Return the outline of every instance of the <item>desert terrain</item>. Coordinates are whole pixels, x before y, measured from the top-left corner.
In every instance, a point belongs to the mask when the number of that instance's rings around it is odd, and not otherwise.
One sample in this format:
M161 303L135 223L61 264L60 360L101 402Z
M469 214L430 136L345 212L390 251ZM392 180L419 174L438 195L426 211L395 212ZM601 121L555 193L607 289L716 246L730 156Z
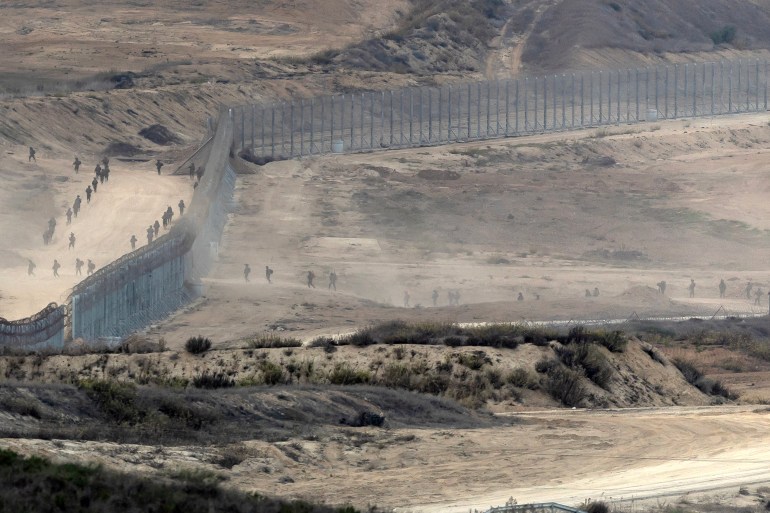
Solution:
M768 338L770 219L766 165L770 140L770 113L657 122L411 150L323 156L257 165L233 158L238 175L233 212L223 234L218 262L204 282L204 296L137 336L122 354L75 347L63 355L3 355L0 363L0 445L19 452L164 478L180 469L210 472L225 486L274 496L413 512L484 510L513 499L520 503L554 501L574 506L599 499L622 511L707 511L716 507L760 511L768 501ZM33 314L51 302L63 302L75 282L74 258L92 259L98 268L128 252L132 233L144 244L146 228L169 206L190 202L194 185L183 169L207 134L207 121L226 105L538 73L724 59L765 59L770 45L766 2L733 3L726 0L633 2L369 0L219 1L176 2L56 0L19 1L0 6L0 152L0 226L6 242L0 249L0 318L15 319ZM431 326L558 322L565 328L596 319L623 321L631 341L622 355L599 347L614 375L603 387L580 375L587 396L572 406L547 393L549 375L536 369L542 358L563 358L569 344L516 342L514 348L383 343L367 347L314 344L322 337L340 338L377 323L402 321ZM110 154L111 176L68 227L63 214L92 178L94 165ZM448 371L449 389L442 394L384 381L400 365L425 376ZM706 394L684 378L674 360L690 361L731 393ZM128 410L111 410L94 389L110 382ZM203 355L188 354L185 341L200 334L214 343ZM350 420L370 410L385 416L384 427L354 425ZM195 385L196 379L214 375L235 385L212 391ZM164 126L172 137L156 142L138 133L152 125ZM265 348L260 339L294 338L298 347ZM58 221L52 245L43 246L41 236L51 216ZM734 316L726 321L643 321L644 319ZM333 374L351 369L359 381L336 383ZM509 379L518 368L528 370L531 386ZM462 362L485 357L472 373ZM76 154L84 162L78 175L70 166ZM27 162L27 147L37 148L37 162ZM55 279L50 268L55 257L63 266ZM156 158L167 163L160 177L154 170ZM67 248L70 231L78 237L74 251ZM36 262L35 276L27 276L28 259ZM462 396L473 385L491 389ZM448 293L459 294L459 305L449 305ZM264 277L265 265L274 270L271 284ZM315 288L307 285L308 270L315 273ZM281 377L265 379L277 367Z

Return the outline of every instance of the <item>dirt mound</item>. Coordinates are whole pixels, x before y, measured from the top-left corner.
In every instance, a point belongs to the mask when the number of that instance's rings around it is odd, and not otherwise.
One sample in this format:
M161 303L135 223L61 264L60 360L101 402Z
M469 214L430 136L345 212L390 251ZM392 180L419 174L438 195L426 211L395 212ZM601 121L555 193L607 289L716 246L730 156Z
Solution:
M163 125L158 124L154 124L139 131L138 134L156 144L164 146L181 143L182 142L180 138Z
M106 146L104 150L104 154L108 156L133 156L141 153L144 151L142 149L129 143L121 142L111 142Z
M616 297L635 302L635 303L647 305L656 305L670 302L665 295L661 294L657 289L647 286L634 286L627 289L617 296Z
M423 169L418 172L417 177L428 180L455 180L460 178L460 174L457 172L449 170L431 169Z

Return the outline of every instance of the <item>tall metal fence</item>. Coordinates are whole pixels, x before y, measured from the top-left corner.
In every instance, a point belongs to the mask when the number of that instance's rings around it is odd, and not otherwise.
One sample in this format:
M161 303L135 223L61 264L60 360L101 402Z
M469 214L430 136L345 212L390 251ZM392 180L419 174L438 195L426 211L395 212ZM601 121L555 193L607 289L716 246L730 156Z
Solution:
M393 91L343 94L264 105L247 105L234 108L235 142L241 148L250 148L256 157L283 159L334 152L352 152L434 145L616 124L767 110L768 88L767 61L737 61L696 63L631 69L569 73L433 87L410 88Z

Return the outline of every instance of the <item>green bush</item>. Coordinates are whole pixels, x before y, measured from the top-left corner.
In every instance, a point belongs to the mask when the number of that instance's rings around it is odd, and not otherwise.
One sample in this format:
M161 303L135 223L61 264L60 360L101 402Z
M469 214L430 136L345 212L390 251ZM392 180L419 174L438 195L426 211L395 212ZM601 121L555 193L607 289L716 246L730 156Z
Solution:
M337 363L329 374L329 383L336 385L345 385L366 384L371 381L371 374L367 371L353 368L347 363Z
M559 348L557 352L563 364L575 370L583 370L589 379L602 388L606 388L615 372L610 363L598 347L593 344L587 343L573 343L568 346Z
M737 31L736 27L730 25L726 25L720 29L711 33L710 36L714 45L729 44L733 42L735 38Z
M516 368L507 375L505 379L507 383L519 388L536 389L538 386L538 382L537 377L532 375L531 372L523 368Z
M586 393L581 381L582 377L580 373L562 366L557 366L550 371L546 384L546 389L552 397L567 406L579 406L586 398Z
M270 348L281 348L300 347L303 345L300 339L292 338L283 338L274 334L264 334L249 341L247 345L249 349Z
M123 383L114 381L98 380L82 380L78 385L81 389L85 390L87 394L107 416L110 420L120 424L124 423L133 424L142 420L145 416L145 412L136 405L136 386L131 383Z
M185 344L185 348L189 353L194 354L201 354L209 350L212 344L210 340L201 336L198 336L189 338Z
M268 360L262 360L259 365L259 370L261 371L263 383L267 385L276 385L285 381L283 369L278 365Z
M211 389L227 388L235 386L235 381L222 372L209 373L208 371L204 371L203 373L193 378L192 382L194 387L198 388Z

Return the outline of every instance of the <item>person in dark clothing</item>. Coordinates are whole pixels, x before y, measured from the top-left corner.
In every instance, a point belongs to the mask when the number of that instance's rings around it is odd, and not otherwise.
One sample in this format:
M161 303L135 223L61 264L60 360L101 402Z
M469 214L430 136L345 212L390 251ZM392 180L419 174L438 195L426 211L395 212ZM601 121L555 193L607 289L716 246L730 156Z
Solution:
M66 211L67 225L70 225L72 220L73 211L72 208L68 208L67 213Z
M87 275L90 275L94 273L96 267L92 260L90 259L88 259L87 271Z
M98 186L99 182L95 176L91 183L93 190L94 193L98 192L97 191Z
M315 273L311 270L307 272L307 284L308 288L315 288L313 281L315 277Z
M76 267L76 271L75 275L82 276L82 268L85 262L78 258L76 258L75 267Z
M103 177L105 182L108 182L109 180L110 169L108 165L105 165L103 169L102 174Z
M243 269L244 280L247 282L249 282L249 275L251 271L249 264L244 264L244 271Z
M159 232L160 227L160 223L156 220L153 226L154 230L154 236L157 237Z
M29 147L29 153L28 162L31 161L35 161L36 163L36 152L33 147Z
M36 264L30 259L28 259L28 275L30 276L34 276L34 269L36 268Z
M196 178L195 177L195 164L192 162L190 162L189 169L189 177L192 179Z
M156 167L158 175L161 175L161 168L165 165L160 160L156 160Z
M68 249L74 249L76 238L74 235L75 234L71 232L71 233L69 237L69 244Z
M434 289L432 293L432 298L433 306L435 307L437 306L437 302L439 295L439 294L438 290Z
M720 298L724 298L725 296L726 288L726 284L724 280L725 279L721 279L719 285Z
M75 217L77 217L81 206L82 200L79 194L77 196L73 204L73 213Z
M268 282L268 283L272 283L271 278L272 275L274 271L267 266L265 266L265 275Z
M336 288L337 276L334 270L332 270L329 276L329 282L328 289L332 289L333 288L336 292Z
M58 261L58 260L55 259L52 268L54 277L59 277L58 270L61 266Z
M199 166L196 174L198 181L200 181L204 173L204 169L203 166Z
M149 245L153 240L154 235L155 231L152 225L150 225L147 230L147 239Z
M183 215L185 207L185 203L184 203L183 199L180 199L178 206L180 214L180 218Z
M136 247L137 238L136 237L133 233L130 239L130 241L132 250L134 250Z
M73 165L76 175L77 174L79 173L79 168L82 163L76 155Z

